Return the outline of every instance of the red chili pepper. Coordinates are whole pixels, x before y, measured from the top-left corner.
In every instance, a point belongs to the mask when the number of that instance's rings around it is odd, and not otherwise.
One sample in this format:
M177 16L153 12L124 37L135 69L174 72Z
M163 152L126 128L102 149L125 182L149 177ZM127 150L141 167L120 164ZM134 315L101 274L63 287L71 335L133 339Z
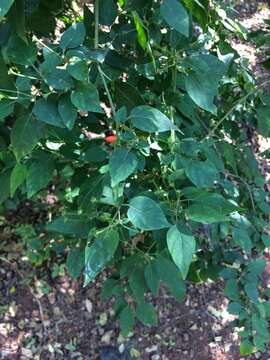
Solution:
M119 138L115 135L109 135L111 136L106 136L105 139L106 142L109 143L113 143L117 141L118 139Z
M112 130L108 130L106 131L105 132L105 142L109 143L113 143L117 141L118 139L117 135L115 135L115 134Z

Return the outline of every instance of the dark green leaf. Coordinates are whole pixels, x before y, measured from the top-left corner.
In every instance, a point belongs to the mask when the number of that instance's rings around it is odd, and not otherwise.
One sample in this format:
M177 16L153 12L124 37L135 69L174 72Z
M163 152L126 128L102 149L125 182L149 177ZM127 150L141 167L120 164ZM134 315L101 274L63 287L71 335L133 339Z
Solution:
M152 304L142 302L137 306L136 311L136 315L137 319L145 325L148 326L156 326L157 324L157 317L155 309Z
M91 227L90 223L85 220L85 219L81 217L83 216L77 215L68 214L67 216L61 216L55 219L50 223L46 226L47 231L58 233L65 235L77 237L81 237L86 238L88 235Z
M110 158L109 165L109 170L112 182L113 187L125 180L136 170L138 163L138 161L136 155L132 152L124 148L118 148L113 151L113 152Z
M0 175L0 185L1 183L0 190L0 205L6 200L7 200L10 195L10 180L11 172L9 171L5 171L7 172L2 172Z
M187 176L197 187L202 188L213 187L214 183L214 182L219 180L219 173L217 169L212 162L208 160L204 161L201 161L192 160L188 161L185 161L184 164L185 168L185 172Z
M128 218L132 223L136 227L142 230L148 231L152 230L156 230L169 227L170 225L167 220L161 208L158 203L151 199L147 197L143 196L134 197L130 202L128 213Z
M85 37L86 34L84 24L80 22L73 25L66 30L62 35L60 41L60 46L62 49L66 49L75 48L83 44Z
M0 9L0 22L8 12L14 1L15 0L1 0Z
M44 77L46 84L56 90L67 90L73 87L73 80L65 69L58 69L58 68L51 71L45 76Z
M20 185L25 181L27 174L27 169L25 165L18 163L17 163L15 167L13 169L11 173L10 184L10 193L11 197L12 197Z
M88 67L87 63L79 58L75 57L74 57L70 59L68 64L67 66L67 70L70 75L77 80L86 82L88 79Z
M175 263L179 269L182 275L183 279L185 279L188 273L189 267L192 261L193 256L195 252L196 247L196 243L195 239L185 227L180 224L175 226L171 227L167 234L167 242L168 248L173 259Z
M119 108L125 106L129 112L135 107L144 104L144 101L137 89L131 85L127 83L121 82L116 82L115 87L115 94L116 102Z
M0 119L4 119L5 118L13 112L14 108L14 100L7 99L3 98L4 99L0 99Z
M163 18L168 24L170 26L183 35L187 37L189 37L189 16L184 6L177 0L164 0L160 8L160 11Z
M51 100L46 100L42 98L36 101L33 110L33 112L37 119L38 120L45 123L58 127L62 128L65 126L64 125L60 117L58 112L57 105Z
M11 144L15 155L18 161L19 160L31 152L43 134L43 125L39 123L35 118L31 116L23 116L18 118L13 126L11 133Z
M76 109L71 102L70 97L67 95L62 95L59 101L58 106L58 111L64 125L70 130L72 129L74 125L77 118L77 111Z
M143 105L137 107L133 109L129 117L132 122L134 127L139 129L150 133L157 132L164 132L169 131L173 129L179 131L177 127L172 123L170 119L159 110L154 108L147 105Z
M104 112L100 106L99 95L96 87L91 83L78 83L75 90L73 90L71 96L71 100L74 106L78 109L82 111L88 111L102 113Z
M113 230L104 230L89 248L88 245L85 249L85 276L84 287L95 278L97 274L101 271L112 258L114 254L117 249L119 241L119 237L117 232Z
M3 49L3 52L5 56L6 56L10 63L13 63L23 65L31 65L35 63L37 54L37 50L34 44L30 42L29 44L25 43L21 38L16 35L12 35L9 39L7 46Z
M158 278L154 264L150 263L145 267L145 269L144 274L147 285L155 297L156 296L158 295L159 283L159 278Z
M30 198L42 189L46 188L49 182L52 178L54 169L54 161L51 156L46 155L36 160L34 160L27 172L26 182L27 188L27 194L28 198Z
M69 273L73 279L77 279L82 271L84 266L84 250L83 250L79 248L72 248L69 252L67 258L66 265Z
M99 20L100 24L109 26L112 25L115 20L117 16L117 5L116 5L114 0L102 0L100 3L100 15Z
M212 113L215 115L217 114L217 109L213 102L215 97L218 93L219 82L225 73L226 69L226 65L222 62L216 57L212 55L208 55L200 54L188 58L187 63L192 69L190 74L186 77L185 84L186 89L189 95L194 102L203 109Z
M126 306L121 312L119 316L121 331L121 333L124 337L127 336L132 332L134 324L134 315L133 311L130 306Z
M252 248L252 242L248 232L246 228L244 227L233 227L232 234L233 240L235 244L240 246L242 249L242 250L247 252L250 253Z

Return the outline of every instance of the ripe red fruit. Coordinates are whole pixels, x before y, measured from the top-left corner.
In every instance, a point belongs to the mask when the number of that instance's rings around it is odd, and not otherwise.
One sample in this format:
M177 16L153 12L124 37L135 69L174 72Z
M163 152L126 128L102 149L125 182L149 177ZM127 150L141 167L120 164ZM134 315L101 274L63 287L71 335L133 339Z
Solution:
M118 137L115 135L109 135L111 136L106 136L105 139L106 142L109 143L113 143L117 141Z

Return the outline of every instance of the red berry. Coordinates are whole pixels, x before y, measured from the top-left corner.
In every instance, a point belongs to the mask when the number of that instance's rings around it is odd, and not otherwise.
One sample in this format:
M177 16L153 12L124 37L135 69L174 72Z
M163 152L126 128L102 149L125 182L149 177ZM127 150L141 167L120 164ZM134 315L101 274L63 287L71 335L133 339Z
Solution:
M109 143L113 143L117 141L118 139L119 138L115 135L109 135L111 136L106 136L105 139L106 142Z

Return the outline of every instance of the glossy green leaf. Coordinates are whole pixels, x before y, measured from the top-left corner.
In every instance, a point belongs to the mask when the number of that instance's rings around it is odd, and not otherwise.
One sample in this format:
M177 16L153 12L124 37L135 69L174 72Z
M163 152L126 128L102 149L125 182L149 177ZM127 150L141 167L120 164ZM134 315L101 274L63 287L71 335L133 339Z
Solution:
M245 340L241 343L240 348L240 354L243 356L247 356L252 354L255 350L254 346L247 340Z
M37 100L33 108L33 112L37 119L39 121L58 127L62 128L65 127L60 116L58 112L57 106L52 100L48 99L46 100L42 98L42 99Z
M106 265L112 258L114 254L117 249L119 241L119 237L117 232L113 230L104 230L104 232L98 236L98 237L91 246L87 246L85 249L85 272L84 270L85 275L84 286L90 283L96 276Z
M214 98L218 95L218 91L219 83L226 71L226 65L222 62L216 57L212 55L208 55L200 54L188 58L187 63L191 68L190 74L186 77L185 84L186 89L188 94L191 98L199 107L216 115L217 111L216 105L214 103Z
M247 229L244 227L233 227L232 232L232 237L235 244L240 246L242 249L242 250L247 252L250 253L252 248L252 242Z
M177 0L164 0L160 8L161 15L163 18L168 24L170 26L177 31L183 35L187 37L189 37L189 16L184 6Z
M134 198L130 201L128 213L128 218L135 227L145 231L156 230L171 227L167 220L159 204L150 198L143 196L139 196Z
M147 105L143 105L134 108L131 113L129 117L134 127L143 131L151 133L158 132L164 132L169 131L173 129L179 131L177 127L172 123L170 119L159 110L154 108Z
M109 166L109 170L112 182L113 187L123 181L127 179L136 169L137 168L138 162L136 155L132 152L124 148L116 148L110 157Z
M14 108L15 101L13 100L2 98L4 99L0 99L0 119L4 119L5 118L13 112Z
M31 152L40 139L43 135L44 130L43 129L43 125L37 121L34 117L30 115L31 116L22 116L17 119L11 131L11 142L12 148L17 159L19 160Z
M8 12L10 8L14 2L14 0L1 0L0 7L0 22Z
M136 27L137 33L137 38L139 43L143 50L146 50L147 46L147 37L145 32L143 26L142 22L136 11L133 11L132 13L134 22Z
M79 206L83 209L87 210L89 208L92 199L98 199L101 197L103 189L103 184L102 184L104 177L103 175L99 174L92 174L90 178L85 180L85 182L81 185L80 190L78 201Z
M206 30L206 27L208 23L209 17L208 19L208 14L209 0L182 0L184 4L191 13L198 21L198 22L203 29L204 30Z
M88 78L88 67L87 63L79 58L75 57L74 57L69 60L67 67L67 69L68 73L74 78L79 81L83 81L87 82Z
M84 24L80 22L73 25L66 30L62 35L60 41L60 46L62 49L66 49L75 48L83 44L85 37L86 34Z
M69 273L73 279L77 279L81 273L84 267L84 250L83 250L79 248L73 248L69 251L66 262L67 269Z
M11 173L10 182L10 192L11 198L15 193L16 191L25 180L27 175L27 167L23 164L17 163L15 167L13 169Z
M58 103L58 111L64 125L70 130L72 129L74 125L77 118L77 111L76 109L71 102L70 97L67 95L62 95Z
M121 333L124 337L129 335L132 332L135 320L133 311L130 306L127 305L121 312L119 316L120 323Z
M34 195L41 190L46 188L53 176L54 168L54 161L51 156L46 156L34 160L27 171L26 183L27 189L27 197L30 198Z
M51 222L47 224L46 230L50 232L58 233L64 235L84 238L88 238L87 237L91 228L90 224L86 219L81 216L74 214L68 214L65 216L61 216L56 218Z
M145 278L145 280L149 289L150 289L154 296L157 296L158 294L159 284L159 280L155 267L153 263L149 263L145 268L144 274Z
M223 196L219 194L213 193L209 193L207 194L203 194L194 200L192 204L188 209L187 214L190 219L194 221L203 223L204 224L208 224L216 222L225 221L229 221L229 215L239 209L238 207L227 200L225 200Z
M99 20L100 24L109 26L112 25L115 20L117 16L117 5L116 5L114 0L104 0L100 1L100 7L99 11L100 13Z
M137 89L128 83L122 82L116 82L115 85L115 96L116 102L119 108L125 106L129 113L134 107L145 104L144 103L144 101Z
M12 35L9 39L7 44L5 48L3 49L3 53L10 63L13 63L23 65L31 65L35 63L37 54L37 50L34 44L30 42L29 43L25 43L21 38L16 35Z
M0 205L6 200L9 198L10 194L10 179L11 173L10 171L7 171L0 173L0 185L1 183L0 190Z
M189 267L192 261L193 256L195 253L196 246L196 242L194 237L183 225L179 224L170 228L167 234L167 242L168 248L173 259L175 263L179 269L182 275L183 279L185 279L188 273Z
M140 303L139 303L136 309L136 315L137 319L145 325L148 326L156 326L157 324L157 318L156 311L152 304L143 302L142 302Z
M191 160L184 163L185 167L185 172L187 176L197 187L202 188L213 187L215 182L219 180L219 173L217 169L212 162L208 160L204 161Z
M44 78L46 84L56 90L60 90L65 91L72 88L74 84L72 79L68 73L65 69L60 69L56 68L48 73Z
M88 111L102 113L103 111L100 105L99 96L97 89L92 83L78 83L75 90L73 90L71 96L71 100L74 106L78 109L82 111Z

